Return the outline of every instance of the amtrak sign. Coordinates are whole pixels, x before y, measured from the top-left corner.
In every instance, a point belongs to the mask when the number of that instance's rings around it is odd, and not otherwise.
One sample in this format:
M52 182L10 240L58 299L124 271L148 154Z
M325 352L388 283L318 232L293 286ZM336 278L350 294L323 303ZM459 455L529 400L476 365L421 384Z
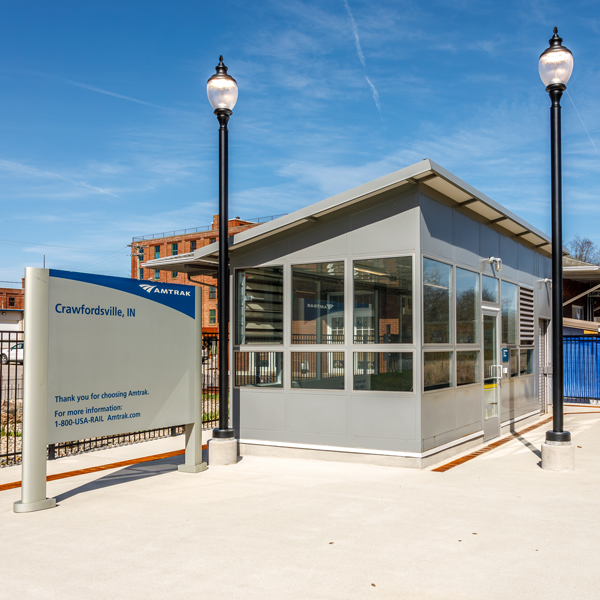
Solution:
M201 299L200 288L54 270L27 269L25 317L27 321L24 350L25 377L23 463L25 468L31 456L29 443L37 444L39 457L48 444L178 425L201 424ZM30 498L14 508L24 511L24 506L33 504Z

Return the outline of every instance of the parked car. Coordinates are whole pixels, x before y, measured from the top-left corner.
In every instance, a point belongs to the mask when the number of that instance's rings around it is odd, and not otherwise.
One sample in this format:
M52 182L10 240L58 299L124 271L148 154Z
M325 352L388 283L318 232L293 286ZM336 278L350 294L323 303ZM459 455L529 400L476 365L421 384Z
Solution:
M23 363L23 342L18 342L9 348L8 352L2 352L0 355L0 361L2 365L12 362Z

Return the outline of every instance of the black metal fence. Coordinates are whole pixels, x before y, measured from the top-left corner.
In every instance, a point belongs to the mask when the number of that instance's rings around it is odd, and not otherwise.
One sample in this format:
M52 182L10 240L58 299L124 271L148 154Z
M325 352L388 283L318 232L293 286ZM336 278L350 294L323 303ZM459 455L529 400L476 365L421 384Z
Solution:
M23 389L23 332L12 332L2 331L0 335L0 409L0 467L17 463L21 461L22 435ZM106 436L48 445L48 459L53 459L73 454L183 434L184 426L171 427ZM211 429L218 426L218 353L219 349L218 334L203 334L202 364L203 386L202 394L203 416L202 425L204 429Z
M600 336L586 335L584 336L564 336L563 341L564 365L564 398L566 402L585 404L600 404Z

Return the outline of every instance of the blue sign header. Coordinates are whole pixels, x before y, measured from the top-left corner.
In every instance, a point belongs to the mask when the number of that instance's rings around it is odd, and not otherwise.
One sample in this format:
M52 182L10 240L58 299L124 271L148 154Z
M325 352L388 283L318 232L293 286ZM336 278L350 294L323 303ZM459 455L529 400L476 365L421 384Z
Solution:
M195 289L191 286L180 285L107 276L50 269L49 273L50 277L59 278L87 283L105 287L127 293L156 302L183 313L193 319L195 318Z

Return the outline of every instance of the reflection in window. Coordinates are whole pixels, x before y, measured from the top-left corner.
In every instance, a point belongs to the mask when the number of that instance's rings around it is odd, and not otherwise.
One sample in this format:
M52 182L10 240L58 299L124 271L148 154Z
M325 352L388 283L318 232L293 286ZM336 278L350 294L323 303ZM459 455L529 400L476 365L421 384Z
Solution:
M480 382L480 365L479 361L480 353L477 351L457 351L457 386L472 384Z
M498 280L488 276L484 275L482 277L482 301L494 303L498 303Z
M456 335L456 342L460 344L478 343L479 339L479 274L459 268L456 268L456 326L457 330Z
M428 391L442 389L452 387L452 378L451 374L452 360L452 352L425 352L423 368L424 372L424 391Z
M311 344L344 344L344 262L339 262L304 264L292 266L292 343Z
M520 352L520 375L527 375L533 373L533 349L521 349Z
M394 352L390 353L384 352L359 352L354 354L354 364L353 387L356 390L397 391L413 392L413 356L411 352L402 353Z
M283 344L283 268L279 266L244 269L237 271L236 302L236 344Z
M424 298L423 302L424 326L424 343L434 344L451 343L451 335L452 321L451 317L452 303L451 291L452 285L452 266L426 258L423 258L423 292Z
M368 343L412 343L412 257L397 257L354 261L353 266L354 290L354 342L359 344Z
M519 350L512 348L514 349L510 349L510 378L517 377L519 374L518 361L519 355L518 357Z
M235 380L234 385L240 387L264 387L283 388L283 379L282 375L283 367L283 352L235 352Z
M329 389L333 390L344 389L344 374L345 352L291 352L292 372L291 381L292 388L325 389Z
M517 328L518 324L517 305L517 294L518 290L516 285L503 281L501 285L502 307L502 344L517 344Z

